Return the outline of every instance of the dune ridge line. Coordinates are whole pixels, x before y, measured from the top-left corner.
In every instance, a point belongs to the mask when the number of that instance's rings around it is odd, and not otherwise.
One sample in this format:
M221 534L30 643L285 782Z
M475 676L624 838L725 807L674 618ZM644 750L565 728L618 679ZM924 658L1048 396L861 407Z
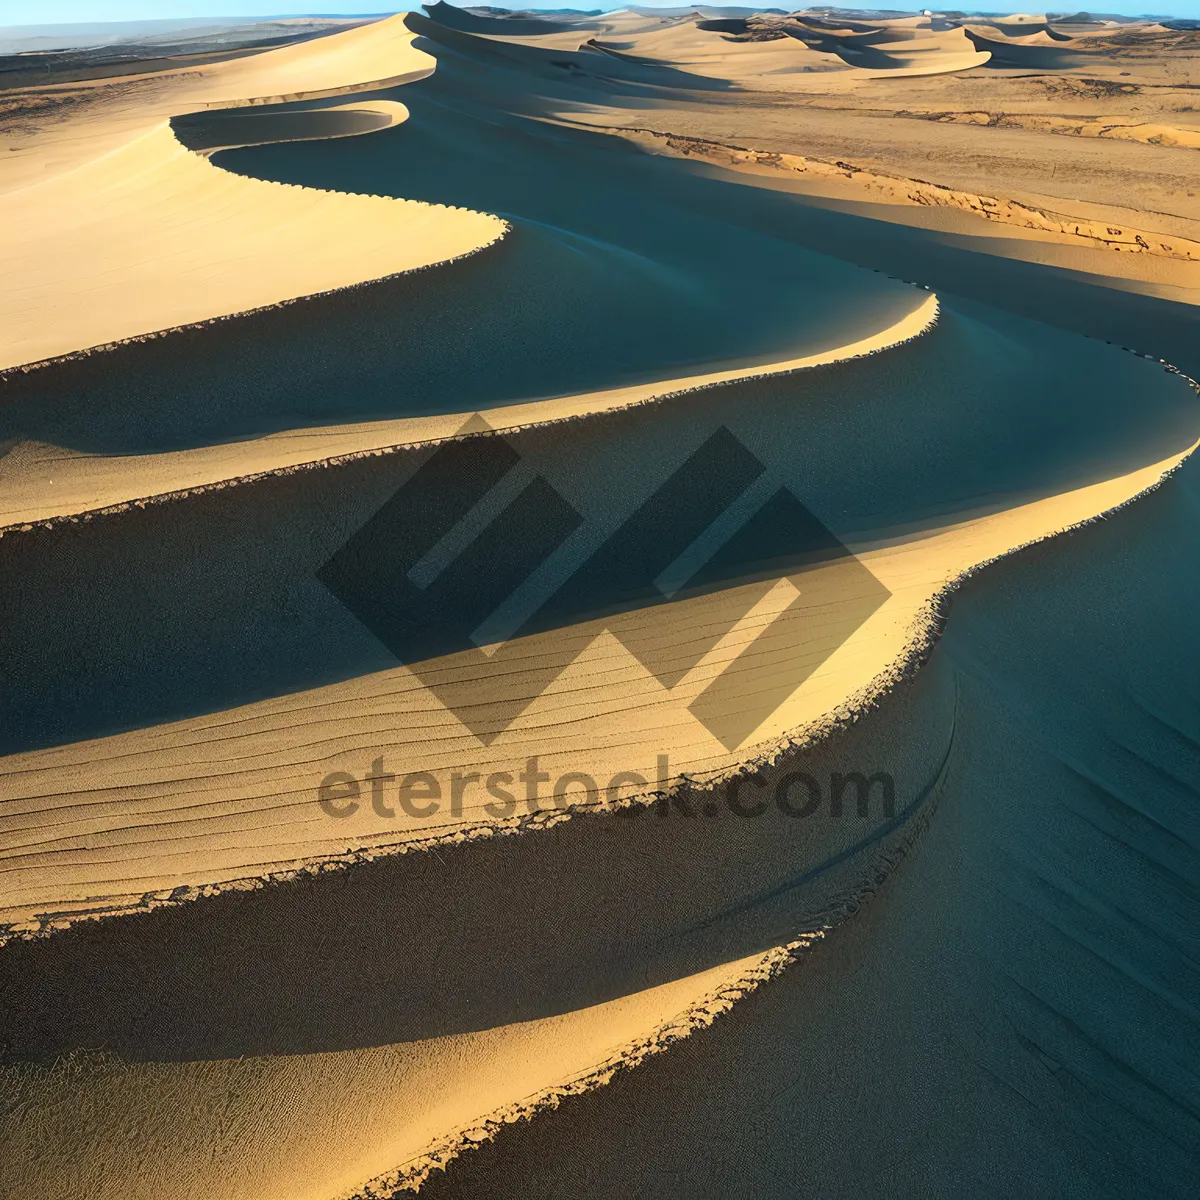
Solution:
M415 37L399 17L255 56L248 80L243 59L213 72L218 85L228 74L250 88L256 67L263 78L320 54L334 58L335 73L305 91L207 100L214 83L183 71L184 92L174 112L150 120L119 143L54 174L0 194L0 221L31 235L0 250L0 266L9 284L0 314L0 372L41 365L225 317L257 311L454 260L492 245L510 230L506 222L490 214L424 202L251 179L224 170L180 142L171 121L215 109L242 109L372 91L432 74L436 62L413 46ZM373 76L376 62L386 58L399 69L383 78ZM307 243L308 254L294 255L298 239Z
M441 1137L408 1162L341 1196L338 1200L391 1200L402 1192L417 1193L435 1171L444 1169L451 1160L496 1138L509 1126L558 1108L562 1102L610 1084L620 1073L639 1066L686 1039L707 1030L740 1002L800 963L885 888L892 873L900 866L933 820L940 800L941 771L934 785L924 793L896 829L887 830L877 839L877 849L852 886L843 889L818 921L789 939L741 962L734 974L647 1034L624 1045L587 1071L499 1109L470 1124Z
M788 969L830 932L832 926L810 930L752 960L737 974L646 1035L620 1048L588 1071L490 1113L477 1122L438 1139L414 1159L344 1195L338 1200L389 1200L401 1193L417 1193L435 1171L444 1169L451 1160L496 1138L506 1126L535 1118L540 1114L557 1108L562 1102L610 1083L619 1073L636 1067L707 1028L741 1001Z
M733 767L690 772L665 793L652 791L619 797L615 808L644 807L695 789L715 788L733 779L747 779L769 768L777 768L787 756L830 741L884 704L888 697L912 682L931 657L948 619L955 593L981 572L1044 543L1073 534L1118 515L1158 489L1195 456L1200 439L1153 482L1128 497L1092 515L1013 546L958 573L942 585L917 611L902 651L864 686L821 716L771 742L750 747L750 754ZM0 926L0 948L11 941L28 941L50 937L81 922L118 918L233 892L250 892L300 878L342 871L389 855L432 851L470 841L546 830L579 814L597 811L594 805L576 803L484 823L456 826L452 832L349 849L344 854L322 855L282 870L204 885L180 885L171 890L146 893L137 903L94 909L57 910L37 918L39 925ZM1183 375L1199 396L1200 385Z
M430 436L379 445L216 480L168 492L134 497L95 509L0 525L0 535L111 516L135 507L172 502L211 491L248 484L260 479L337 466L366 457L378 457L474 437L503 435L671 401L712 388L747 380L780 377L873 356L909 343L937 326L941 305L932 293L907 318L880 332L837 349L773 363L731 369L570 396L518 403L480 412L491 428L477 433ZM399 425L458 427L468 414L462 413L433 417L401 419ZM164 330L130 341L145 341L167 336L177 330ZM248 314L231 314L197 324L207 326ZM51 366L62 358L15 369L22 371ZM116 346L78 352L66 358L81 358ZM337 291L373 286L380 281L372 279ZM310 295L269 307L278 307L318 298ZM487 248L483 247L460 256L466 258Z

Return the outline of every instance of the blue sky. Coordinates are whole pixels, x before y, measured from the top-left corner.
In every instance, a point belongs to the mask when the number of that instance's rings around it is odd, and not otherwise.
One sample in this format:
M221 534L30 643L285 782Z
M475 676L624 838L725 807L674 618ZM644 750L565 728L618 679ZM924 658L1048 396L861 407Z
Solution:
M0 26L117 20L140 20L160 18L227 17L292 14L308 11L331 14L385 11L391 6L384 0L315 0L311 9L290 6L287 0L0 0ZM1134 14L1150 11L1160 15L1200 17L1200 0L1163 0L1159 3L1134 0L1096 3L1095 11ZM989 4L984 0L980 7L989 11L1043 11L1036 6L999 3ZM508 0L513 7L565 7L570 0L545 0L541 3ZM617 7L620 0L575 0L579 8ZM1084 5L1059 0L1058 9L1073 12ZM765 0L766 6L790 7L794 0ZM897 7L902 7L904 0L889 0ZM417 0L403 7L419 8ZM946 7L954 7L953 0L947 0Z

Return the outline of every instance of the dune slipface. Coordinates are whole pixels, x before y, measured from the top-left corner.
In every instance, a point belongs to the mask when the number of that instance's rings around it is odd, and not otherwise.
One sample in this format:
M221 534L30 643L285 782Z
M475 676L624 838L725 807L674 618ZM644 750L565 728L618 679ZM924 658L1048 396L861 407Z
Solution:
M14 91L25 121L0 214L23 237L0 241L0 1194L33 1198L511 1196L1188 1195L1200 1151L1195 1101L1200 743L1193 602L1197 591L1195 215L1170 198L1181 144L1112 141L1114 160L1167 198L1117 215L1083 183L1090 141L1033 119L970 175L929 171L964 145L994 147L991 123L954 120L1023 53L1046 51L1064 89L1082 55L1124 64L1130 37L1164 54L1158 29L823 13L509 14L436 6L219 62ZM1017 151L1062 145L1068 182L1031 193ZM827 114L850 141L883 129L869 162L822 155Z
M93 160L64 167L47 162L48 177L0 194L0 221L25 235L6 244L1 268L6 279L0 369L55 357L412 270L477 251L503 235L503 224L494 217L384 198L268 185L236 179L186 149L166 123L148 122L149 127ZM427 61L392 21L339 35L353 43L336 55L320 55L321 43L266 52L261 77L228 70L179 85L170 103L186 106L242 82L248 90L296 88L295 95L351 91L385 70L392 77L420 72ZM331 136L317 123L337 110L310 109L289 127L282 112L245 129L245 140L281 140L298 136ZM402 106L368 109L376 128L404 119ZM304 88L303 50L318 59L311 89ZM354 110L343 106L339 115L348 123ZM95 124L106 123L101 100ZM235 102L253 104L253 95Z

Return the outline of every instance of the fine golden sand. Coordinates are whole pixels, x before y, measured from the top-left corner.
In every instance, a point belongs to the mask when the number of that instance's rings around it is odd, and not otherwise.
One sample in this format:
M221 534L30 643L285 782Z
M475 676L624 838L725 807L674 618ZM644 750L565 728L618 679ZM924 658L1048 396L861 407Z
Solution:
M1200 85L1200 35L1142 22L627 10L594 16L461 10L440 4L277 48L139 73L8 90L1 136L0 316L0 1194L30 1198L334 1200L399 1196L829 1196L1187 1195L1200 1137L1194 1094L1200 703L1197 688L1200 226L1191 89ZM428 629L402 606L430 602Z

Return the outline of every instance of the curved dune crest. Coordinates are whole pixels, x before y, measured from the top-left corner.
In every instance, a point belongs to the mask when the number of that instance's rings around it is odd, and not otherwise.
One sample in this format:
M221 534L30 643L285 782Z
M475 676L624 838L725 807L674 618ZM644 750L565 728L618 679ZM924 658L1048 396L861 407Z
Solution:
M65 1164L40 1159L40 1143L48 1128L16 1120L10 1141L19 1152L6 1160L38 1164L10 1179L27 1195L64 1199L85 1187L95 1197L142 1195L137 1186L151 1173L168 1198L214 1195L249 1200L327 1200L331 1197L377 1197L415 1188L462 1149L491 1137L502 1124L520 1119L593 1087L709 1023L780 968L788 952L770 951L578 1011L504 1027L392 1046L330 1053L208 1062L117 1064L103 1055L81 1056L61 1068L33 1071L24 1086L37 1095L28 1112L64 1104L76 1110L88 1149L105 1164L94 1171L73 1155ZM219 1153L231 1123L241 1134L237 1156ZM188 1146L178 1144L178 1113L189 1112ZM143 1099L148 1092L159 1099L154 1113L147 1112ZM88 1098L80 1114L75 1097L81 1086ZM0 1097L9 1081L0 1067Z
M962 31L979 52L986 52L997 65L1040 70L1062 69L1086 65L1097 57L1096 52L1082 49L1042 31L1024 36L1005 36L1001 31L989 26L978 27L968 26Z
M433 265L480 250L504 235L506 224L491 215L402 200L291 187L233 176L186 149L162 120L117 148L37 183L0 194L0 227L21 233L0 243L0 271L6 284L0 304L0 369L23 365ZM292 46L225 65L231 69L186 95L191 104L236 79L251 97L224 104L280 101L307 81L310 94L370 86L368 81L427 73L428 57L412 47L413 36L399 19L332 36L313 45ZM403 107L392 102L367 101L332 111L328 108L243 121L252 141L304 136L324 137L350 126L355 133L386 127L402 119Z
M389 85L429 73L433 66L428 56L416 49L402 13L363 26L220 64L210 69L199 68L186 71L185 94L207 105L220 107L281 102Z
M189 149L207 155L223 150L294 141L326 140L360 135L394 127L408 118L408 111L403 104L393 100L362 98L348 102L297 102L289 105L238 107L226 110L208 110L173 120L171 124L176 137Z
M23 523L51 521L130 505L163 502L212 487L247 483L273 473L335 466L357 456L431 446L457 435L469 413L445 414L293 429L244 442L142 456L66 456L56 452L53 478L48 483L33 455L26 472L17 467L3 473L4 486L0 499L0 534ZM884 352L928 331L938 319L938 298L914 293L912 312L893 324L849 343L798 357L591 392L481 409L478 414L496 433L511 433L537 426L580 419L642 405L680 399L687 394L729 383L812 370Z
M117 151L54 180L0 198L0 222L29 234L0 248L0 270L7 281L0 313L0 367L13 367L424 267L477 251L503 236L505 223L490 215L388 198L329 193L236 177L183 147L165 123Z
M6 175L0 182L0 195L53 177L124 145L162 120L198 109L277 104L372 90L422 78L433 71L433 59L415 48L411 34L401 15L329 35L215 63L194 64L132 77L109 77L35 89L17 89L9 94L19 102L28 94L37 102L26 123L0 131L0 146L8 142ZM62 121L58 103L69 105L70 120Z
M729 433L800 495L812 500L857 559L793 571L785 563L607 617L571 609L486 653L474 646L404 650L402 667L316 575L429 453L404 450L113 513L93 520L5 534L11 682L26 702L5 719L11 737L38 744L52 718L80 741L11 755L4 790L9 824L0 851L6 872L0 919L25 934L159 901L183 879L187 898L260 874L293 871L308 862L396 850L524 824L525 814L495 817L478 788L431 816L379 815L366 805L339 822L317 814L314 787L332 770L362 776L377 754L396 772L498 771L540 754L551 779L570 769L603 781L624 770L654 780L658 754L669 756L672 778L717 776L825 721L903 663L946 582L1020 546L1086 520L1146 490L1189 452L1196 438L1191 385L1117 349L1093 350L1080 341L1045 334L1034 358L1009 362L1006 337L958 318L897 349L819 371L725 383L668 403L528 428L508 437L520 458L576 510L601 520L670 472L692 450L706 462ZM975 441L985 411L997 443L1026 421L1036 430L1043 388L1087 369L1093 396L1075 412L1069 463L927 458L895 474L892 445L868 447L864 435L884 419L921 445ZM72 544L72 578L104 603L87 622L88 642L65 612L54 659L17 657L27 631L52 619L31 597L54 593L62 559L49 551L62 538ZM71 700L84 708L71 719L59 681L77 654L104 659L98 679L125 672L136 687ZM208 714L153 724L93 740L96 723L144 725L162 696L189 681L186 704ZM118 564L132 553L161 563L154 594L132 594ZM493 454L493 436L476 435L442 449L446 463ZM252 658L275 679L291 680L268 699L247 701ZM186 564L167 554L162 532L188 522ZM1135 433L1122 400L1136 386L1143 398L1143 423ZM718 693L724 695L722 721L705 726L697 716ZM1065 451L1065 427L1049 425L1044 456ZM219 583L230 573L242 581L234 612ZM908 363L904 392L887 381L893 359ZM224 668L213 659L208 628L223 629ZM528 615L519 608L499 630L515 636ZM205 533L213 522L239 529L238 541ZM47 811L58 814L52 840L37 833ZM172 589L177 570L209 583ZM809 447L799 462L779 460L789 444ZM895 488L912 471L923 499ZM222 766L216 771L205 747L220 737ZM976 394L973 419L955 405L962 394ZM652 536L665 548L681 535L661 528ZM786 547L792 517L770 535ZM658 628L664 643L656 651L644 632ZM321 631L319 657L304 630ZM985 354L986 378L970 377ZM126 620L139 611L133 641Z
M842 38L830 37L825 46L848 64L867 71L878 78L930 75L958 72L982 65L989 60L990 54L972 46L961 30L932 32L925 30L910 31L904 30L899 32L916 36L852 35Z

